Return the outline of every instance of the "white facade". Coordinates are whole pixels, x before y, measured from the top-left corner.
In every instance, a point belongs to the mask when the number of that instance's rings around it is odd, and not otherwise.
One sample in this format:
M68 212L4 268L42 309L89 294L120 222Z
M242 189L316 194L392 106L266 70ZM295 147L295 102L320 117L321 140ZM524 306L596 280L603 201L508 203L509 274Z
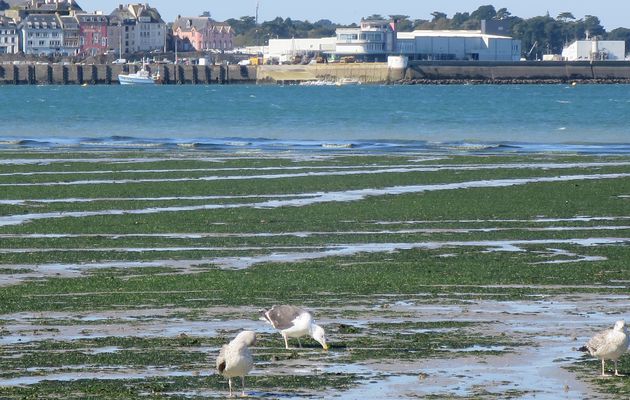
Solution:
M162 19L157 9L151 7L147 4L130 4L126 6L121 5L109 15L110 25L108 28L108 35L110 47L117 52L124 53L130 53L142 51L163 50L166 45L166 24Z
M464 60L487 61L519 61L521 53L521 41L510 38L512 37L483 34L479 31L423 31L419 30L412 32L398 32L397 53L406 55L415 60Z
M581 41L576 41L567 47L563 49L562 56L564 60L569 61L623 61L625 58L626 49L625 48L625 41L610 41L588 40Z
M162 20L161 22L151 21L151 17L144 17L140 16L138 20L138 24L136 26L136 42L138 46L137 50L142 51L160 50L165 48L166 32L166 25Z
M64 39L63 34L63 27L58 15L31 14L20 24L22 39L22 51L26 54L44 55L61 54L63 50Z
M338 57L351 56L368 61L387 61L387 55L405 55L411 60L465 60L488 61L519 61L521 54L521 41L510 37L484 34L479 31L428 31L398 32L396 39L388 39L383 30L380 37L373 30L374 36L367 36L368 31L361 31L361 28L342 28L337 30L337 37L314 39L272 39L269 43L269 47L265 49L265 57L278 59L282 61L296 55L324 53Z
M376 59L380 61L385 61L387 54L393 53L396 48L396 34L394 25L385 20L362 20L359 28L339 28L336 32L336 46L335 53L339 56L354 56L364 59Z
M14 54L19 52L19 36L17 26L12 19L0 16L0 54Z
M301 38L297 39L270 39L268 46L264 47L265 58L275 59L281 62L289 61L290 58L297 55L303 55L323 53L331 53L335 51L335 46L336 40L334 36L329 38L313 39L305 39Z

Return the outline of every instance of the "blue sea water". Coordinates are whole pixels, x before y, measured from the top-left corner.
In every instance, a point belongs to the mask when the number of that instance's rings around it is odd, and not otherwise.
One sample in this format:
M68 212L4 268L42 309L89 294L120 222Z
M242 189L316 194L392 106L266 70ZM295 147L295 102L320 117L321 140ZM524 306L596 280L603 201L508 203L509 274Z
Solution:
M411 149L500 149L504 151L565 151L607 153L630 153L630 85L523 85L359 86L334 87L216 85L212 86L166 86L144 87L102 86L0 86L0 112L4 119L0 127L0 146L74 146L88 148L114 146L120 147L193 145L202 148L258 148L269 149L308 148L329 149L358 148L378 150Z

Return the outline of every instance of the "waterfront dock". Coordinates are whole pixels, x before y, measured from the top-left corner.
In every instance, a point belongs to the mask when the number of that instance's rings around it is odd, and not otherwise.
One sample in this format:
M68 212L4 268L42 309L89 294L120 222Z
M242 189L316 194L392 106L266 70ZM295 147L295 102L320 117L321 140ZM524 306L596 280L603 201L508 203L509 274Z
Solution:
M345 63L302 65L262 65L258 66L222 65L151 65L151 72L159 71L163 84L253 84L257 83L280 84L319 80L337 81L347 77L369 84L420 84L479 83L557 83L574 81L588 83L630 83L630 62L455 62L413 61L404 69L391 68L385 63ZM118 74L138 71L140 65L18 64L0 64L0 85L84 85L118 84Z

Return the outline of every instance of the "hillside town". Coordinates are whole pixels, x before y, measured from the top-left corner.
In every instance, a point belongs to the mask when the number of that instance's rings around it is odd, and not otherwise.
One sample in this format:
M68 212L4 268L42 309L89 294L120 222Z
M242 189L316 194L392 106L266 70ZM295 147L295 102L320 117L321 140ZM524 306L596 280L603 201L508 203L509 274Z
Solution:
M211 18L209 13L198 17L179 17L173 24L166 24L157 9L147 4L121 4L109 13L98 11L86 12L75 0L29 0L22 2L4 11L0 18L0 54L19 54L41 56L68 56L83 57L113 54L124 55L155 52L160 53L175 50L175 46L184 51L198 51L209 50L224 51L233 49L233 32L229 25L215 21Z
M97 63L122 63L128 60L175 54L167 61L178 62L177 53L197 53L196 60L217 55L239 55L233 61L245 64L285 64L341 62L386 62L388 57L393 55L404 56L407 60L516 62L533 52L523 47L521 40L513 38L507 20L482 20L479 30L420 29L411 31L398 31L397 19L365 18L349 27L338 27L333 36L317 38L274 38L268 35L259 46L239 47L235 46L235 30L230 24L213 20L209 11L197 16L179 16L172 22L164 21L159 11L146 3L119 5L108 13L103 11L85 11L75 0L29 0L5 2L1 0L0 4L12 5L0 13L0 54L32 59L45 58L84 60L90 57L100 57ZM624 40L605 40L587 37L568 44L561 54L547 54L541 58L550 61L574 61L587 60L608 61L625 60L626 47Z

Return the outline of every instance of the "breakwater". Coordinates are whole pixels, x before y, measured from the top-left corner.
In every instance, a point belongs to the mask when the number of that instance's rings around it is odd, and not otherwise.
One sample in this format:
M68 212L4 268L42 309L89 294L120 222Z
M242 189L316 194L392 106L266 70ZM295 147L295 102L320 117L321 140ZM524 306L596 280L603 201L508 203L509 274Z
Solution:
M363 83L418 84L481 83L513 84L520 83L560 83L572 81L594 83L630 83L630 62L505 62L419 61L410 63L406 69L391 68L385 63L327 64L303 65L269 65L255 66L221 65L152 65L149 69L153 72L159 69L163 84L296 83L315 80L336 81L345 78L355 79ZM115 65L5 64L0 66L0 84L22 85L27 84L58 84L62 85L91 84L118 84L118 75L137 71L140 67L136 65Z
M464 83L560 83L574 81L596 83L630 83L630 62L591 62L587 61L567 62L527 61L525 62L411 62L405 73L402 83Z
M8 65L0 65L0 84L6 84L23 85L28 84L35 85L58 84L62 85L103 84L119 84L118 75L137 71L141 67L136 65L83 65L73 64L69 65L51 64L30 64ZM218 84L256 82L256 68L252 66L226 65L152 65L148 69L153 73L159 70L162 83L167 84Z

